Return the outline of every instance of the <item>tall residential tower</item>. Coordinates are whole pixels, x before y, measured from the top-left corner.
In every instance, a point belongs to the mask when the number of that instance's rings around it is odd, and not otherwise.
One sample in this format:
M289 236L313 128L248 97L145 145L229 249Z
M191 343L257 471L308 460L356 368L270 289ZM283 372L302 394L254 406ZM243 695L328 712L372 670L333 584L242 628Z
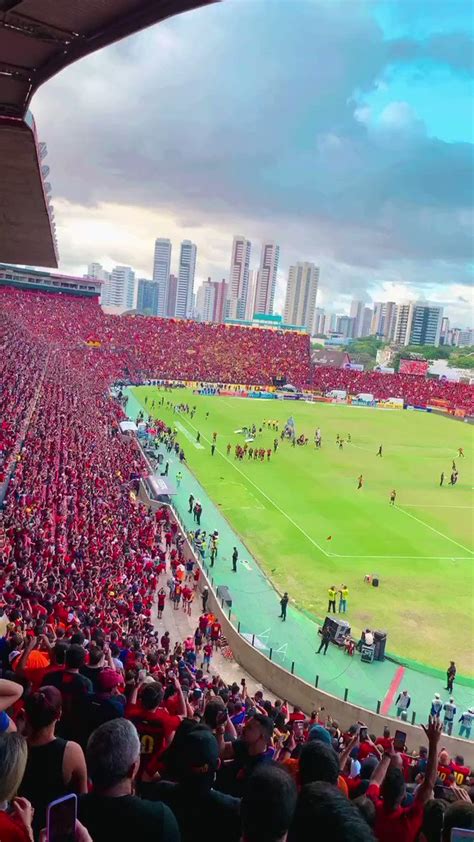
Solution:
M155 241L153 265L153 280L159 285L156 291L157 297L157 311L156 315L161 316L167 315L167 306L168 286L170 273L171 255L172 246L170 239L158 238Z
M313 325L319 277L319 268L312 263L304 262L299 262L289 268L288 280L284 311L284 323L305 327L310 332Z
M227 313L230 318L244 319L246 315L246 311L249 277L249 266L251 251L251 242L242 236L234 236L232 247L230 270L228 288L228 296Z
M255 306L255 313L260 314L273 314L274 300L276 287L279 256L279 246L275 243L270 241L263 243L262 247L260 265L256 287Z
M178 279L175 314L179 318L190 318L192 314L194 283L197 248L195 244L188 240L184 240L181 244L178 274Z

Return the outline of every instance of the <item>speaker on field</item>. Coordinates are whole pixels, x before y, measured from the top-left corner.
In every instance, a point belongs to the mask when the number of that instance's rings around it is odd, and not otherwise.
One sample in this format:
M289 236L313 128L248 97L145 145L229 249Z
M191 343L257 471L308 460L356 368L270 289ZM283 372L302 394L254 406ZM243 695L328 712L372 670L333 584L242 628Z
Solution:
M379 585L379 579L378 577L374 577L372 580L372 586L374 587L378 587Z
M375 649L374 645L368 646L363 643L361 650L361 661L368 663L372 663L374 659L375 653Z
M385 650L387 638L387 633L384 631L374 630L373 635L374 636L375 660L380 661L384 661L385 657Z
M327 614L322 629L322 633L328 631L331 637L331 641L338 644L342 644L345 636L351 632L351 628L347 621L335 617Z

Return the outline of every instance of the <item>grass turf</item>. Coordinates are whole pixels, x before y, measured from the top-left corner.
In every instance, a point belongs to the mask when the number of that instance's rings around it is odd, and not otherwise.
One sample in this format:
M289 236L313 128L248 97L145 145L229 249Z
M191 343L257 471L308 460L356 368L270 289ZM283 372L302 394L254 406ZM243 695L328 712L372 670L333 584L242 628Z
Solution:
M354 629L367 626L388 630L390 651L441 669L453 658L461 674L472 675L473 522L472 513L473 468L473 432L471 426L432 414L404 411L388 411L333 405L197 396L187 389L165 394L153 387L140 387L133 391L140 402L156 400L153 415L178 428L178 440L185 450L187 464L280 591L287 590L300 606L320 618L327 610L327 587L344 583L349 587L349 618ZM273 430L263 429L255 444L268 448L278 436L280 446L269 462L234 460L234 446L245 438L233 432L245 424L260 427L265 419L279 420L280 428L291 414L295 418L297 435L303 431L309 438L308 446L294 448ZM193 419L158 405L162 396L174 403L185 402L198 407ZM455 487L439 486L441 470L449 481L452 459L456 460L460 479ZM381 584L377 590L363 583L365 573L378 574ZM318 425L322 432L322 448L316 451L312 438ZM339 449L335 443L338 432L346 440L350 432L352 442ZM210 446L213 431L218 432L216 453L211 457ZM388 505L391 489L397 489L396 507ZM356 490L359 473L365 478L362 490ZM201 431L201 448L195 446L196 430ZM457 458L457 447L464 447L465 457ZM379 445L383 445L383 458L376 456ZM228 442L233 446L229 458L226 451Z

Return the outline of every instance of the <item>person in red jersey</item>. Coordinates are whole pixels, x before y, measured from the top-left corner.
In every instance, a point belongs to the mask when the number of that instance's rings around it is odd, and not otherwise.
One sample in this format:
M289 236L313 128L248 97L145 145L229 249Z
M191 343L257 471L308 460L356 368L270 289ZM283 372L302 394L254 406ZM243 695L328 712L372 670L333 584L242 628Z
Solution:
M388 727L384 727L383 733L383 737L378 737L375 741L375 745L381 747L383 751L389 753L393 744L393 739L390 735L390 730Z
M211 630L210 634L211 642L215 649L218 649L219 640L221 633L221 625L216 619L211 626Z
M125 710L125 717L135 725L140 739L140 767L138 775L139 778L152 757L159 758L165 749L170 743L176 730L186 713L186 706L179 682L175 677L174 681L176 690L179 697L180 715L171 715L163 706L163 686L158 682L150 682L140 681L134 689Z
M203 660L201 665L201 669L204 669L205 666L208 673L210 670L210 665L213 651L213 647L211 643L206 643L203 648Z
M161 588L157 596L157 619L161 619L165 605L166 597L166 593L164 589L165 588Z
M438 747L442 731L442 724L436 719L430 718L428 726L423 728L428 739L429 749L426 773L423 781L417 790L413 804L409 807L402 807L401 804L405 796L405 781L400 765L400 758L392 748L389 753L385 753L373 774L366 795L372 799L376 807L375 834L378 842L415 842L421 829L425 805L432 796L437 774L437 761Z

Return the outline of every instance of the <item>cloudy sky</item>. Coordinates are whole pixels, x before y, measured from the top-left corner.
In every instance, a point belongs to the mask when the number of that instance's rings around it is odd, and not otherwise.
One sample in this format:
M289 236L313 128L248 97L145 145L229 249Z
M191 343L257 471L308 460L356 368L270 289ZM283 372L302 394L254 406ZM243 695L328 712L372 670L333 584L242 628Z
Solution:
M109 268L118 263L131 264L140 276L150 277L154 237L170 237L174 243L173 263L176 267L180 239L191 238L198 246L197 280L227 277L233 234L243 234L253 241L252 265L258 264L261 241L267 237L280 243L281 261L277 304L281 305L288 265L295 260L314 260L321 268L319 305L331 310L345 311L351 298L400 300L419 297L442 302L456 323L469 324L472 314L473 221L472 216L472 6L468 0L226 0L221 3L172 19L75 64L44 86L31 103L40 137L48 143L62 270L82 273L89 261L97 260Z

